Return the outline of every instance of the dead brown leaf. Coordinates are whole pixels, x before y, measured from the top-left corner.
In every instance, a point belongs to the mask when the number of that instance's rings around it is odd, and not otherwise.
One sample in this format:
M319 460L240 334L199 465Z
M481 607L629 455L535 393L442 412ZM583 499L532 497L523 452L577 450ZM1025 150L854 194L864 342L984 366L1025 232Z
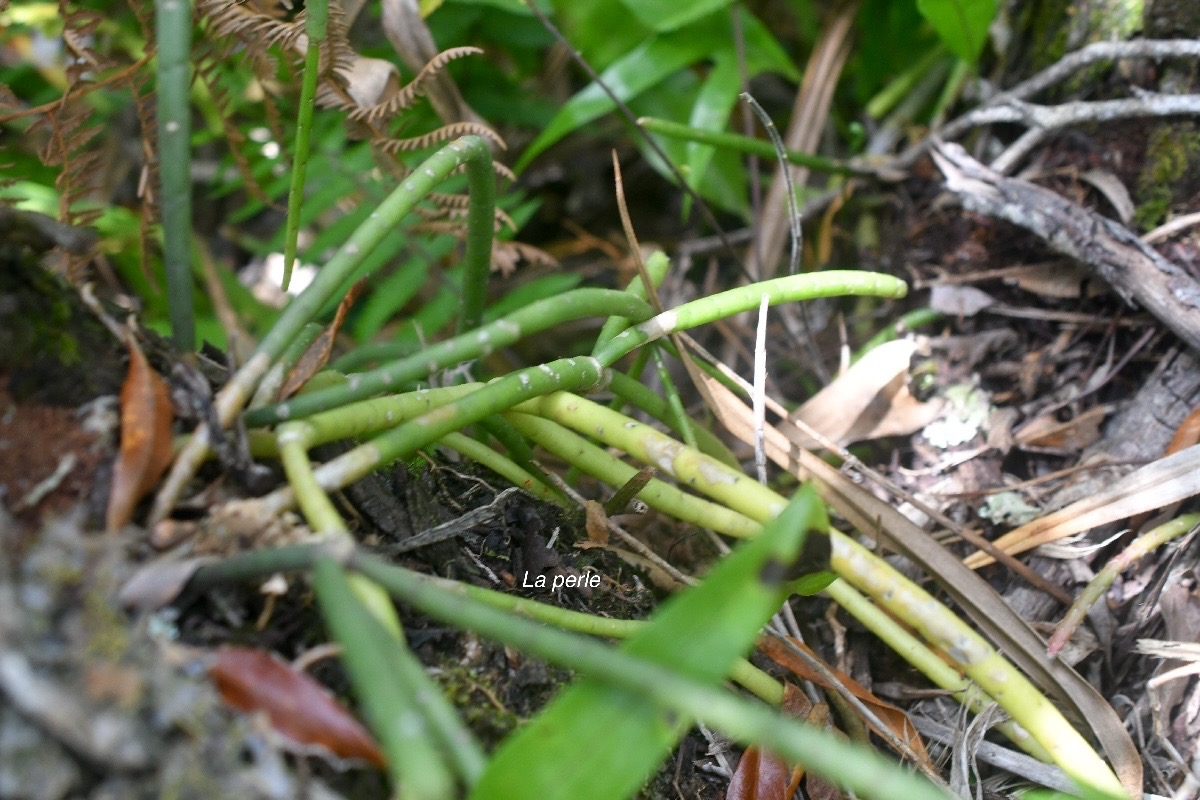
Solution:
M585 502L586 522L589 546L607 546L609 539L607 520L607 516L602 505L593 499Z
M242 711L265 713L275 731L303 751L318 750L342 759L358 759L379 767L384 767L384 757L372 736L323 686L305 673L296 670L270 653L259 649L225 646L215 650L207 671L222 699L231 706Z
M115 465L106 516L106 528L111 531L121 527L129 521L138 502L157 482L172 459L172 429L174 413L166 385L150 366L132 334L128 333L126 339L130 354L130 363L120 397L121 419L121 443L119 456Z
M1111 409L1107 406L1094 406L1069 420L1060 422L1051 414L1046 414L1033 419L1013 432L1016 444L1022 448L1054 451L1056 453L1075 453L1099 440L1100 436L1100 426L1107 414Z
M344 321L346 315L366 286L365 278L354 284L339 303L333 320L312 343L289 373L279 391L279 401L285 400L295 394L311 378L328 363L336 337Z
M911 341L897 340L881 345L871 351L790 415L789 420L797 437L794 441L802 447L817 448L818 443L803 434L804 424L840 445L895 435L906 435L924 427L936 418L942 407L940 399L921 403L908 390L908 367L916 346Z
M906 745L909 751L900 755L917 757L930 770L936 769L916 728L901 709L880 699L851 677L831 666L826 665L829 673L833 675L842 686L862 702L888 729L895 738ZM824 675L813 669L779 640L770 636L763 636L758 643L759 649L771 659L803 680L807 680L830 691L839 691L838 687L831 684ZM808 653L811 658L818 659L817 655L803 643L789 637L792 644ZM863 722L874 730L875 726L872 720L864 718Z

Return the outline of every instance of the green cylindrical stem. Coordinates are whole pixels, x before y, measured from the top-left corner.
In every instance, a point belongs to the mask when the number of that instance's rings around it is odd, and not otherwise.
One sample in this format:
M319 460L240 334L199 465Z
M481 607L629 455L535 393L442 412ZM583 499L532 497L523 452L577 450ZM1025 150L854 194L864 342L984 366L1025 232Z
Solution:
M315 316L360 264L421 200L456 169L465 164L469 175L474 174L493 176L490 148L482 138L470 134L448 144L420 165L379 205L317 274L312 283L288 306L259 346L259 351L277 357L303 326ZM481 226L474 216L468 218L468 224L484 229L470 233L467 241L487 239L489 244L484 258L490 261L490 242L492 234L492 210L489 206L486 216L486 225ZM489 198L479 198L480 205L486 204Z
M764 742L772 751L830 778L868 800L947 800L947 796L932 785L865 748L852 745L817 728L780 716L776 710L749 703L726 691L712 687L650 661L605 646L584 637L527 622L462 596L457 596L416 581L402 571L368 558L354 557L350 565L388 589L393 595L438 619L470 629L586 675L639 692L650 701L678 711L717 728L743 743Z
M623 316L613 316L606 321L597 337L593 353L609 342L614 337L630 326L635 321ZM670 266L669 259L660 251L656 251L646 260L645 269L656 290L665 278ZM625 291L642 300L647 300L650 295L639 274L630 282Z
M322 332L324 327L317 323L308 323L301 330L294 341L289 345L263 378L250 402L251 407L262 406L275 401L288 373Z
M557 392L529 402L519 410L534 413L591 436L671 475L691 488L717 500L719 504L748 515L747 509L755 509L754 518L760 520L771 519L787 504L785 499L740 471L695 450L649 426L632 420L604 406L565 392Z
M444 368L491 353L496 348L509 346L524 337L562 323L592 316L617 314L637 320L647 319L653 312L645 302L625 292L600 289L577 289L560 297L538 301L504 318L488 324L479 329L431 346L421 352L368 372L350 375L346 386L312 393L275 406L251 410L245 416L246 425L254 427L302 417L389 390L394 390Z
M450 448L474 462L493 471L513 485L522 489L540 500L562 506L566 504L560 495L510 459L475 439L459 433L452 432L444 435L438 441L442 446Z
M358 600L339 564L330 557L317 559L313 569L314 585L322 614L332 633L343 644L343 660L364 712L386 753L389 774L394 788L404 787L404 796L424 800L448 800L456 795L455 784L442 755L434 745L434 737L426 719L414 702L414 686L398 679L392 644L402 647Z
M362 438L394 427L401 423L453 402L481 388L483 384L465 384L456 386L421 390L362 401L317 414L295 423L297 430L304 431L304 445L309 448L322 444L343 439Z
M475 330L481 324L487 297L487 285L491 267L496 186L496 177L489 159L485 169L468 169L467 176L470 199L467 217L467 228L462 290L462 306L457 330L459 334Z
M320 66L320 52L326 38L328 15L328 0L309 0L305 5L307 45L299 105L285 230L284 265L281 287L285 293L289 286L296 257L301 212L309 154L310 138Z
M767 296L769 305L833 296L858 295L898 298L906 295L907 285L896 277L875 273L840 270L782 277L739 287L684 304L623 332L595 354L607 366L639 346L667 335L758 308L763 296Z
M526 369L497 380L454 402L409 421L334 459L316 470L314 474L319 486L325 490L340 488L437 440L446 433L458 430L534 397L562 388L579 389L602 388L609 373L592 357L580 357L560 360ZM295 495L291 487L284 487L259 500L262 510L267 513L282 511L295 503Z
M553 422L528 413L510 412L506 416L518 430L549 451L573 464L583 471L615 487L621 486L638 472L637 468L626 464L585 439ZM744 515L723 506L684 492L675 486L657 479L651 479L637 496L652 506L678 519L733 536L744 538L758 533L760 525Z
M289 304L253 355L216 397L215 404L218 418L223 427L231 424L262 377L300 331L319 311L369 254L431 190L456 168L466 164L469 173L483 170L492 175L491 153L486 141L476 136L465 136L444 147L428 159L403 181L355 231L303 292ZM170 511L179 495L205 458L212 437L207 425L201 425L177 458L155 501L149 520L151 524L164 518ZM492 233L492 212L489 208L487 215L486 235L490 241ZM482 241L485 233L478 231L469 241ZM471 215L468 224L478 224L476 215ZM490 260L490 246L482 257Z
M948 609L874 555L836 531L831 531L833 571L919 631L924 639L945 651L962 671L1005 708L1059 766L1079 782L1111 792L1122 792L1119 781L1083 738L1036 689L1029 680ZM525 407L594 436L668 472L691 487L760 522L771 520L786 503L784 498L740 473L697 453L652 428L621 418L605 407L561 392L534 400Z
M838 580L825 589L830 597L892 650L918 669L937 686L949 692L962 706L977 714L996 701L973 683L968 681L955 669L940 658L891 616L873 604L844 580ZM996 725L1011 741L1033 756L1047 762L1052 761L1051 757L1024 728L1008 720Z
M1062 715L1036 687L975 631L925 591L847 536L831 530L832 568L841 577L878 602L948 655L957 666L1005 709L1074 781L1121 797L1125 790L1112 771Z
M1119 554L1111 560L1095 575L1068 610L1056 628L1048 644L1047 650L1050 655L1056 655L1067 642L1086 616L1089 609L1098 602L1120 574L1139 559L1166 543L1182 536L1200 524L1200 513L1183 515L1141 535Z
M192 222L191 207L191 114L190 110L192 9L191 0L156 0L155 8L158 67L156 96L157 100L158 160L160 175L164 265L166 275L168 308L174 344L182 352L192 351L195 345L191 251Z
M700 129L668 120L650 117L642 117L637 122L644 130L676 139L710 145L775 161L777 154L772 142L737 134ZM783 154L789 163L832 174L863 175L873 175L871 170L820 156L786 149Z

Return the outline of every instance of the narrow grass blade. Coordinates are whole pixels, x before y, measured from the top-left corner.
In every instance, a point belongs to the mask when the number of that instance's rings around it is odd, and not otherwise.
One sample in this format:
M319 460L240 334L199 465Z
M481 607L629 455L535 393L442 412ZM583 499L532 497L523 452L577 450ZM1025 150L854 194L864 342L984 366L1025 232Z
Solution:
M648 702L637 692L586 679L566 690L539 716L500 747L472 796L478 798L515 797L563 798L619 798L631 795L671 750L691 722ZM823 507L811 488L804 487L784 512L757 537L719 564L701 585L672 599L622 648L625 652L671 668L688 677L711 684L722 679L736 659L750 648L762 624L775 612L781 599L780 582L811 529L823 532L827 525Z

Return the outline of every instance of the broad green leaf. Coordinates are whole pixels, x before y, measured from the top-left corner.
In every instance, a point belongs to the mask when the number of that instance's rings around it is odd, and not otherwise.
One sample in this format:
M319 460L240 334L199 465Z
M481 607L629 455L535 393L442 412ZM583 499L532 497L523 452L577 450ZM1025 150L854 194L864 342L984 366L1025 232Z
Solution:
M628 102L646 90L711 52L710 42L687 36L667 35L653 37L639 45L613 64L601 74L601 80L622 102ZM592 83L569 100L545 129L524 152L514 168L519 173L539 154L565 136L614 109L614 104L598 83Z
M575 0L554 0L554 17L559 27L574 47L578 49L596 71L603 71L639 44L649 39L653 32L647 28L623 5L605 0L586 2Z
M601 75L601 81L622 101L628 103L650 88L677 74L686 67L705 58L733 57L733 41L727 15L718 11L673 32L649 37L611 64ZM517 162L515 169L519 172L544 150L572 131L613 110L614 104L598 83L593 83L572 97ZM747 66L751 77L769 69L793 79L798 79L798 73L783 49L760 21L748 14L743 18Z
M744 217L749 211L745 166L740 154L717 149L704 173L695 185L702 198L719 207ZM678 73L638 98L630 107L636 115L685 120L695 106L697 96L702 87L692 70ZM686 177L689 171L688 162L689 154L687 143L676 139L657 137L656 140L667 157ZM638 137L637 142L640 151L647 162L667 180L674 181L675 177L656 151Z
M409 258L394 272L382 280L373 281L370 294L361 304L350 324L355 340L361 342L368 341L412 299L425 283L428 276L430 261L422 253Z
M997 11L997 0L917 0L917 8L935 30L949 49L956 55L973 64L978 60L987 38L988 29Z
M736 58L732 53L721 53L716 59L696 98L689 121L691 127L712 131L724 131L730 119L730 114L742 86ZM686 145L687 159L687 168L684 172L689 185L695 190L699 190L715 153L713 146L688 141Z
M658 32L667 32L675 30L714 11L727 7L731 0L693 0L689 2L680 2L680 0L620 0L646 27Z
M630 797L671 750L688 727L689 721L647 702L643 694L584 678L566 689L542 713L502 744L470 797L474 798L535 797L547 800L571 800L582 797L599 800ZM827 525L824 508L811 487L804 486L786 509L757 536L714 567L702 584L673 597L620 649L711 685L723 679L733 662L751 648L759 630L782 601L781 582L786 569L796 558L810 529L824 533Z

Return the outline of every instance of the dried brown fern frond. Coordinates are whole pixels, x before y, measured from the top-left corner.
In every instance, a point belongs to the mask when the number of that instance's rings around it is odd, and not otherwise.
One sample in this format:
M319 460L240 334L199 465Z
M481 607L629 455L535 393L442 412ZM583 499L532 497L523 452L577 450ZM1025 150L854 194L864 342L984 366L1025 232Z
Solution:
M491 259L491 271L500 273L502 277L508 277L523 263L545 266L557 266L558 262L551 256L537 247L514 241L494 240ZM413 226L412 231L434 235L447 235L462 239L465 234L464 226L457 222L431 220L421 222Z
M229 91L220 78L220 68L226 57L224 46L208 41L202 41L193 46L193 68L195 80L203 84L209 92L226 140L230 154L247 191L251 196L269 207L281 209L268 195L255 175L245 152L247 140L232 119L234 102L229 95Z
M297 41L304 35L304 20L299 16L291 20L284 19L284 9L279 6L246 3L235 0L200 0L195 8L202 20L206 20L212 33L220 36L237 38L248 46L264 48L279 44L289 51L295 49Z
M141 173L139 177L137 195L140 201L139 212L139 246L143 273L148 280L153 280L149 266L151 253L155 248L152 232L153 225L162 218L158 190L160 185L159 162L157 155L157 126L155 82L148 70L142 72L131 86L134 102L134 111L138 121L142 159Z
M533 266L542 266L551 267L558 266L558 261L546 252L537 247L516 241L495 240L491 259L492 271L498 271L504 277L508 277L523 263L529 264Z
M345 111L352 120L373 122L386 120L411 107L416 100L422 96L433 77L452 61L468 55L483 53L481 49L474 47L456 47L443 51L425 65L412 81L383 101L367 107L362 107L352 103L346 103L343 99L330 94L318 97L318 103Z
M381 151L390 155L426 149L452 140L468 134L474 134L492 141L501 149L506 149L506 145L501 137L485 125L472 122L456 122L441 127L424 135L400 139L386 139L374 141L375 146Z
M260 78L268 79L272 74L259 68L271 65L265 52L276 45L296 65L307 48L306 21L304 11L289 20L283 6L260 3L254 5L236 0L199 0L197 10L201 18L206 21L210 35L238 39L252 56L251 62ZM348 42L344 13L339 2L331 2L329 8L326 39L322 46L319 71L324 81L335 70L346 67L356 55Z
M439 193L432 193L426 198L435 204L435 208L417 208L417 215L428 221L443 220L460 226L466 221L469 196ZM505 228L516 232L516 225L509 215L501 209L496 208L494 212L495 219L494 231L498 233Z

